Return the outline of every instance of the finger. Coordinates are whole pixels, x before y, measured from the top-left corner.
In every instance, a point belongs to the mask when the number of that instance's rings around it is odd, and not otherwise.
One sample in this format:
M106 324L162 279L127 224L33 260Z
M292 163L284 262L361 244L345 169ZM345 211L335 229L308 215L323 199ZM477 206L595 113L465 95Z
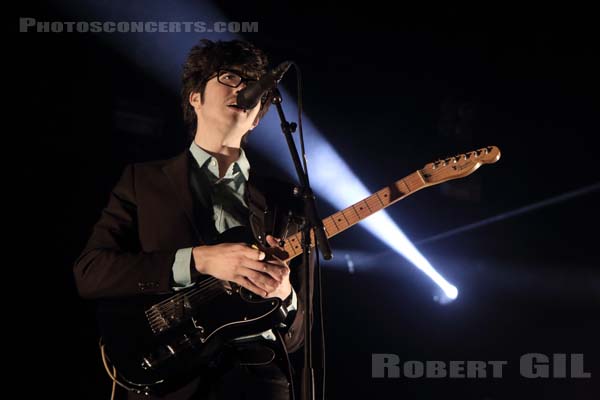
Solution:
M289 267L286 266L282 268L281 269L283 277L285 277L289 276L291 271Z
M283 267L278 264L274 264L267 262L262 262L250 260L243 263L244 268L245 267L263 274L271 277L279 282L281 281L283 273Z
M266 297L268 295L268 291L261 288L254 283L249 279L243 276L240 276L235 282L246 289L262 297Z
M286 261L281 257L275 254L273 254L269 259L264 262L266 262L272 264L279 265L287 267L288 265Z
M251 270L247 270L246 277L254 284L264 290L268 292L275 290L279 286L280 282L275 280L269 276L265 274Z
M282 268L282 279L284 279L288 277L289 277L291 271L290 270L287 266L286 268Z
M274 277L269 274L265 272L261 272L251 269L246 269L246 271L241 274L249 278L254 282L260 286L264 286L268 291L270 287L276 286L280 284L283 278L283 273L278 275L280 276ZM265 287L269 285L269 288Z
M289 256L288 252L286 251L284 247L280 246L280 239L274 237L268 234L267 238L267 242L271 247L274 251L271 255L276 255L278 258L283 259L287 259Z
M290 273L290 269L288 265L282 261L278 260L269 260L267 263L269 264L269 268L276 268L275 273L280 274L283 276L287 275Z
M278 238L276 238L271 235L267 235L266 239L268 244L272 247L280 247L279 245L280 239Z
M261 260L265 259L266 255L263 251L260 250L257 246L253 245L251 247L245 246L242 250L243 257L244 256L252 260Z

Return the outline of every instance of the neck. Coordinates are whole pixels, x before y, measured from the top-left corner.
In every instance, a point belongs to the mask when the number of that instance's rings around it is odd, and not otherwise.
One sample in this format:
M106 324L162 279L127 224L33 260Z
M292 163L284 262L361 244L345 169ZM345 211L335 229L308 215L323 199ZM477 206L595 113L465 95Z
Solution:
M223 177L226 173L229 166L239 158L240 154L240 139L234 140L227 140L227 136L220 137L216 135L210 135L202 134L197 130L194 140L194 143L206 151L218 161L219 167L219 177Z

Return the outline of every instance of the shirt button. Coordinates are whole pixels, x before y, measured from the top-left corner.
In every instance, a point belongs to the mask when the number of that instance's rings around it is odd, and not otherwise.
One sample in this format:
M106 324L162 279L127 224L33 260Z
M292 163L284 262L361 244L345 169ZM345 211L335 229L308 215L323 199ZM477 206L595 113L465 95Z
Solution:
M212 167L213 166L216 166L216 160L213 159L211 162Z

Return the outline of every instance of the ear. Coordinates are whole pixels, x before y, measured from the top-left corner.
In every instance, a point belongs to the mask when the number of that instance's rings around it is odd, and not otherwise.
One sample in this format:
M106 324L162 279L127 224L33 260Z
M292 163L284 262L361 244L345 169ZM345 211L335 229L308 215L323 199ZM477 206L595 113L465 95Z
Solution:
M191 92L189 96L188 100L191 106L195 109L200 106L201 106L202 102L201 101L201 96L200 92Z
M259 123L260 122L260 118L257 116L254 121L250 129L251 130L255 128Z

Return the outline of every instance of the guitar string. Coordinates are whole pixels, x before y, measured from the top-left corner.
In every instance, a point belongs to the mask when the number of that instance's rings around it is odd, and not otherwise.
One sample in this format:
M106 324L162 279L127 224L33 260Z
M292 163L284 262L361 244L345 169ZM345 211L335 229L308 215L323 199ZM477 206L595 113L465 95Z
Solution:
M146 311L146 316L149 322L152 323L163 318L163 314L172 311L177 307L179 307L184 304L183 302L190 292L186 292L175 295L155 305ZM192 289L192 292L200 292L207 295L212 291L219 282L219 281L214 278L210 278L211 282L205 282L199 287ZM196 302L195 305L202 304ZM191 297L195 297L193 293Z
M224 290L220 290L219 291L220 287L213 287L212 290L205 291L202 293L202 297L195 299L195 304L192 305L196 306L208 302L212 300L218 296L222 295L226 293ZM153 327L158 324L165 320L159 315L149 319L149 324ZM193 296L196 297L198 296Z
M194 307L207 302L209 302L217 296L224 293L224 291L218 290L220 288L214 287L210 290L203 291L201 297L192 301ZM162 313L155 313L151 316L147 315L148 321L151 325L161 322L165 320L162 315ZM176 307L180 307L182 303L179 303L179 305L174 304L172 307L166 307L161 311L165 312L172 312Z
M323 223L325 227L330 234L329 238L359 222L363 219L389 206L394 202L400 199L389 200L384 204L379 195L379 193L402 181L408 186L418 186L415 190L411 190L408 194L412 194L417 190L422 189L425 185L422 178L417 172L424 170L425 167L412 173L388 186L383 188L362 200L323 219ZM495 146L479 149L444 159L446 160L453 159L475 159L482 162L493 160L493 157L482 157L492 155ZM363 202L370 208L368 201L381 203L380 207L375 206L376 211L370 211L369 215L356 219L347 217L344 212L348 211ZM437 168L430 173L431 177L435 177L446 172L448 165L455 165L452 163ZM341 215L347 223L346 227L339 228L336 223L334 216ZM295 240L299 242L300 233L296 233L288 238L288 244ZM289 245L292 251L288 251L289 254L294 253L290 259L301 254L302 250L298 254L295 246ZM485 153L490 147L492 151ZM338 217L338 222L341 221Z
M204 282L198 287L190 291L173 296L158 304L158 307L154 308L148 315L150 322L162 319L161 312L167 312L172 311L176 308L180 307L187 296L188 302L194 302L196 306L206 302L199 298L200 301L195 301L196 297L200 296L207 301L211 300L215 297L210 294L209 290L213 289L215 285L220 283L220 281L214 278L208 278L208 282ZM349 220L344 214L344 218L348 221L348 226L353 225L361 220L360 216L355 209L356 218L352 217ZM412 174L403 179L406 180L410 180L410 183L422 183L418 177L413 177ZM349 207L341 212L354 207L362 202L367 202L374 199L375 193L360 202ZM390 204L391 202L385 204L380 200L381 204L381 208L377 209L369 214L370 215L381 210ZM331 227L331 222L326 221L324 225ZM368 206L370 210L372 208Z
M376 211L372 211L369 205L369 200L373 201L379 192L388 188L391 186L403 181L410 191L408 194L412 193L416 190L410 190L410 186L420 186L416 189L421 189L424 185L420 175L413 176L416 172L413 173L376 192L362 200L324 219L324 225L329 232L334 232L332 236L340 230L335 223L334 216L341 213L348 224L345 228L348 228L363 219L383 209L392 204L392 202L389 198L386 205L380 198L378 200L381 204L380 208L374 207ZM209 278L193 289L171 297L155 305L147 312L147 316L152 319L161 318L160 311L165 312L171 311L187 298L188 302L194 302L198 305L204 303L202 299L195 301L196 297L202 295L203 298L207 298L212 293L216 285L223 282L215 278ZM361 217L355 207L364 202L369 210L369 215ZM347 210L352 209L356 215L356 218L352 217L348 218L343 212ZM442 168L432 171L431 176L438 175L445 170ZM470 152L470 158L477 152ZM456 157L462 158L464 154ZM298 255L294 253L294 257Z
M417 172L422 171L433 162L426 165L425 167L414 172L388 186L383 188L364 199L323 219L323 224L331 237L352 226L361 220L395 203L400 199L389 200L384 204L379 193L402 181L408 186L419 186L414 190L410 190L409 195L425 186L423 179ZM476 159L481 160L481 163L494 163L489 161L496 157L489 157L497 147L490 145L489 147L476 150L447 158L443 161L453 159ZM344 212L364 202L370 210L370 214L356 220L351 216L350 221ZM285 246L286 250L289 249L288 254L292 255L287 259L289 260L303 253L302 250L297 250L299 246L292 244L295 241L300 242L301 233L290 235ZM435 177L445 172L447 166L452 164L446 164L434 170L430 173L431 177ZM340 215L346 220L347 225L341 228L335 223L336 218L341 222ZM374 206L375 212L370 208L369 201ZM381 206L376 204L381 202ZM359 213L354 209L355 213Z
M363 219L389 206L399 199L387 199L386 205L379 198L378 202L381 202L381 207L373 211L369 211L369 214L363 217L356 218L352 217L348 218L344 212L352 209L357 215L358 213L354 208L364 202L370 210L369 201L374 201L378 193L402 181L408 186L411 194L417 190L421 189L425 186L420 175L414 175L419 171L415 171L409 175L393 183L393 184L383 188L362 200L355 203L346 208L335 213L323 220L324 225L328 231L332 236L349 227L359 222ZM485 149L481 149L470 152L451 157L448 159L457 158L462 159L465 155L469 154L469 159L473 158L475 159L479 158L485 161L480 155L484 154ZM336 225L334 216L340 214L348 224L341 229ZM433 170L430 175L435 177L445 172L445 167L454 164L448 164ZM410 190L410 186L419 186L414 190ZM340 221L338 217L338 222Z
M219 290L219 288L213 288L214 289L208 291L202 292L203 296L196 300L194 306L196 306L210 301L217 297L226 293L224 290ZM149 320L151 327L155 328L157 324L160 324L161 322L165 322L163 318L159 315Z
M203 303L202 299L209 293L213 293L216 288L217 292L226 293L227 291L223 285L224 281L214 278L209 278L212 282L203 285L186 292L173 296L161 305L158 309L162 311L168 311L180 306L186 299L191 303L198 305ZM200 300L197 296L201 296Z
M205 291L215 287L215 285L219 286L223 285L224 281L212 277L205 280L197 286L189 290L172 296L154 305L148 312L149 313L156 310L165 310L171 306L175 303L179 301L183 301L187 298L188 300L192 300L199 295L203 295Z
M160 310L179 300L184 300L187 296L188 298L192 295L197 292L202 292L213 287L221 281L213 277L210 277L205 280L189 290L172 296L152 306L148 311L149 312L156 310Z
M211 301L216 297L222 294L226 293L225 287L221 286L222 281L214 279L214 282L202 288L202 290L195 290L190 296L187 291L185 294L177 295L177 302L172 298L165 304L160 307L160 311L155 309L146 313L149 324L154 325L163 321L165 321L161 313L173 313L176 308L180 308L184 303L186 295L189 303L193 306L197 306Z
M211 300L215 297L214 294L226 293L225 287L223 285L223 281L215 278L208 278L198 287L180 294L175 295L157 304L160 305L147 310L146 314L150 323L163 319L161 313L166 313L182 306L186 300L193 306L197 306ZM205 282L209 280L211 282Z

